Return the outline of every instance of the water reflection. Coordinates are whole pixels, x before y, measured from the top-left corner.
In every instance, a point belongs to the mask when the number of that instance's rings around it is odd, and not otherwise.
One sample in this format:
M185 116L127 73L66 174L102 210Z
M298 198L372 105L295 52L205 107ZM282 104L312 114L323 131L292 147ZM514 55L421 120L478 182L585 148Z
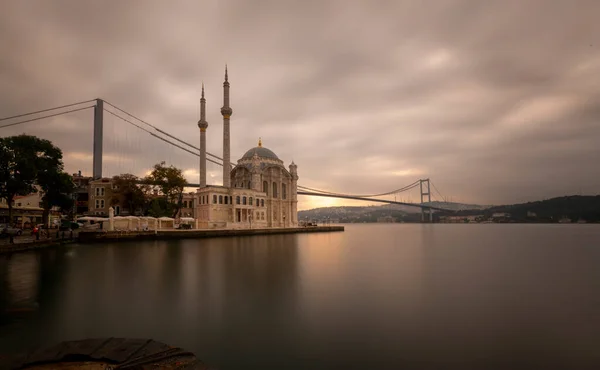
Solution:
M532 368L583 368L600 363L595 344L600 340L600 301L597 297L600 256L600 228L532 225L350 225L344 233L288 235L76 246L72 246L0 258L0 349L10 351L63 340L111 336L155 338L190 350L219 369L254 368L409 368L413 369L466 368L515 368L525 364ZM7 308L38 302L34 312L8 313Z
M3 273L2 279L0 283L2 287L2 300L4 305L5 311L15 312L20 311L26 311L33 308L37 305L38 295L39 265L39 261L38 256L32 253L21 253L2 258L2 264L0 269Z

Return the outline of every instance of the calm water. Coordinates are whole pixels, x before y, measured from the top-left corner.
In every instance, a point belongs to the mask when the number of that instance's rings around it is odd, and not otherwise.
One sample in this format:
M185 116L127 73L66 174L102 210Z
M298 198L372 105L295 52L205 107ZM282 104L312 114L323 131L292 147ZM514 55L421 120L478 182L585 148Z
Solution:
M152 338L185 348L218 369L258 368L263 369L498 369L531 368L600 369L600 225L389 225L349 225L344 233L314 234L75 246L0 257L0 354L71 339L115 336Z

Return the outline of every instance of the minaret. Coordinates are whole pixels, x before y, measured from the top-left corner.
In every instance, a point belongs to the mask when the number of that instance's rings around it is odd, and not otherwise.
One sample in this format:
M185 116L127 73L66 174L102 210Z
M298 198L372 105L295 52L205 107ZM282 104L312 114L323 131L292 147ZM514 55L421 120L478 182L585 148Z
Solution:
M199 182L200 188L206 187L206 130L208 126L206 119L206 108L205 106L206 102L204 94L204 85L202 82L202 93L200 101L200 119L198 122L198 126L200 129L200 180Z
M299 178L297 171L297 165L292 161L289 167L290 174L292 175L292 179L290 189L290 197L291 203L290 216L291 224L296 227L298 223L297 214L297 183Z
M223 186L229 188L230 186L230 173L231 169L230 162L230 117L232 113L232 110L229 105L229 87L227 67L226 65L225 72L225 80L223 85L224 89L224 104L221 109L221 113L223 117Z

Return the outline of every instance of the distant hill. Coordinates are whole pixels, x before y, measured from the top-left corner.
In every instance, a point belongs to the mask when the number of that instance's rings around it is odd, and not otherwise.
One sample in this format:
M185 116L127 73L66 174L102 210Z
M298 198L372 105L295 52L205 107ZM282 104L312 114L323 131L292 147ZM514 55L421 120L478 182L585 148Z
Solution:
M420 220L421 209L417 207L389 204L378 206L368 206L362 207L358 206L338 207L325 207L302 211L297 212L299 220L335 220L342 223L361 222L377 222L377 218L388 217L394 217L397 221L412 222L416 222ZM432 206L454 210L458 210L475 209L480 210L485 208L485 206L473 205L445 202L431 202L430 205Z
M440 208L457 211L466 210L481 210L489 208L493 206L487 205L483 205L467 204L447 202L434 201L432 202L428 202L424 204L429 205L435 207ZM417 208L417 212L420 212L420 209Z
M600 195L596 196L567 196L538 201L512 205L488 206L435 201L428 204L432 206L451 210L451 212L436 212L433 218L438 219L440 215L481 215L488 219L495 213L510 213L510 220L518 222L556 222L565 217L573 221L584 220L588 222L600 222ZM377 222L378 218L390 217L394 218L399 222L419 222L421 210L419 208L399 205L387 204L382 206L348 207L331 207L319 208L298 212L299 220L334 220L341 223L364 222Z
M487 208L482 211L475 211L471 210L458 212L457 215L468 215L481 214L488 217L494 213L511 213L511 220L520 221L530 221L555 222L564 217L570 218L571 220L576 221L581 219L590 222L596 222L600 221L600 195L595 196L567 196L538 201L519 204L498 206Z

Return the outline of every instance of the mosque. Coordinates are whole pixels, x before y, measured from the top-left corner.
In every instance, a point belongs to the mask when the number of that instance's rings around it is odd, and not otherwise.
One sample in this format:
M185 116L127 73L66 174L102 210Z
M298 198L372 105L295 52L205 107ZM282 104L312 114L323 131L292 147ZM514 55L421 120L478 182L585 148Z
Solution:
M204 85L202 89L200 118L198 125L200 132L200 187L196 190L195 211L199 228L249 228L294 227L298 226L297 213L297 166L292 162L287 170L284 163L274 152L262 146L260 138L257 146L250 149L237 161L237 165L232 166L230 159L230 120L232 113L229 100L229 88L228 75L226 67L224 85L224 102L221 112L223 119L223 186L207 185L206 180L206 133L208 126L206 119L206 101L204 95Z

